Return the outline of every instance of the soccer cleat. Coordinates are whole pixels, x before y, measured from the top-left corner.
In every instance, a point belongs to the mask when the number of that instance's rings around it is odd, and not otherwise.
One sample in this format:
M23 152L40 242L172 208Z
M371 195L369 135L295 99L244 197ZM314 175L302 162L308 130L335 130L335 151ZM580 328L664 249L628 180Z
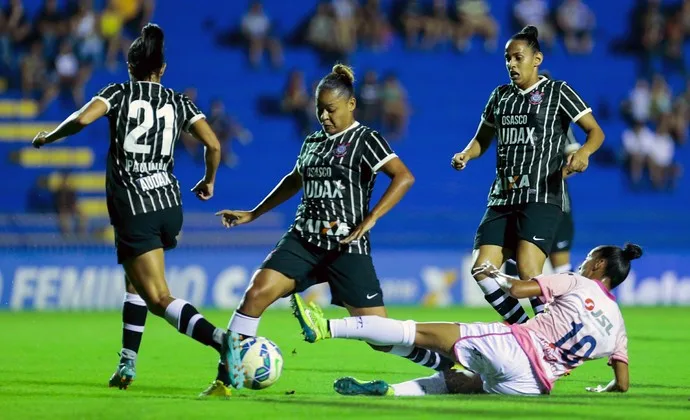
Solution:
M227 399L231 397L231 389L227 386L220 380L216 380L210 384L208 388L203 391L199 394L198 398L204 399L209 398L216 398Z
M367 381L360 381L352 377L344 377L336 380L333 386L336 392L342 395L353 396L357 395L374 396L394 396L394 390L388 383L382 380Z
M120 362L115 372L111 377L109 381L109 387L117 387L122 390L127 389L129 385L133 382L136 375L135 368L136 353L127 349L122 349Z
M221 354L225 362L225 366L228 372L230 383L234 388L239 389L244 388L245 374L241 359L241 348L240 344L241 340L239 334L231 331L228 331L224 336L221 350Z
M293 294L291 298L291 304L294 315L299 321L305 341L313 343L323 339L330 338L330 332L328 328L328 322L325 318L321 309L317 304L313 302L307 307L301 297L297 294Z

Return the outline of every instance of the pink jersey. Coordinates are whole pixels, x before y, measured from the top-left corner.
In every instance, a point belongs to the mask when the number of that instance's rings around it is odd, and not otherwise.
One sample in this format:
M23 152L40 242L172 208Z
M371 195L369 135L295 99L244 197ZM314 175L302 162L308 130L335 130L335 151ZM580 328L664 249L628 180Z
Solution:
M527 355L538 377L547 390L552 389L554 381L587 360L609 357L609 362L616 359L628 364L627 346L627 336L623 318L614 296L598 280L591 280L573 273L558 274L538 276L536 280L542 289L542 296L547 305L545 312L531 319L524 324L510 326L514 336Z

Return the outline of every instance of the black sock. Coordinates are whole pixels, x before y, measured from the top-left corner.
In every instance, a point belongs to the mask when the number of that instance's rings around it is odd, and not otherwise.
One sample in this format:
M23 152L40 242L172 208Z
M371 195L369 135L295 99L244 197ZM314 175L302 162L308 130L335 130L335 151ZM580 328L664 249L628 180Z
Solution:
M122 348L138 353L140 347L148 311L144 301L138 295L127 293L123 306L122 313L123 330L122 331Z
M176 327L178 331L189 336L199 342L212 347L220 353L222 339L224 332L213 325L209 322L189 303L180 299L175 299L166 309L165 318L170 324Z
M542 300L538 297L534 297L529 299L532 307L534 311L534 314L537 315L543 312L544 312L545 306L545 305Z
M437 371L444 371L453 367L454 363L452 360L445 357L436 352L419 347L414 347L410 354L404 357L413 362L419 365L433 369Z
M498 313L510 324L521 323L526 322L529 318L522 307L519 301L515 298L509 295L502 290L499 289L485 296L485 298Z

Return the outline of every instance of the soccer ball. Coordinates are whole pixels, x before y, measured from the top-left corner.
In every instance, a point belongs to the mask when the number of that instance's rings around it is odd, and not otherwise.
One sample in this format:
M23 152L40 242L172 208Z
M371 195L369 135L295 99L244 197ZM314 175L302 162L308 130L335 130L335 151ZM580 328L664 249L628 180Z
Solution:
M240 355L243 366L245 370L245 378L244 387L255 390L267 388L276 382L279 378L282 372L283 366L283 359L281 351L276 344L264 337L251 337L244 340L240 343Z

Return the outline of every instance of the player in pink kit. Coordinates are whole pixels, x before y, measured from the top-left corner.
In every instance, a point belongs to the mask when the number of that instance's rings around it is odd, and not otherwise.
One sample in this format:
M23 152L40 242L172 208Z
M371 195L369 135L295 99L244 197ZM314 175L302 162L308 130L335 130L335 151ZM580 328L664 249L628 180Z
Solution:
M326 338L343 338L363 340L376 345L415 345L445 354L468 369L447 378L440 374L394 385L381 381L362 382L350 377L337 380L334 386L337 392L347 395L389 395L406 396L451 393L485 393L519 395L537 395L550 393L555 381L586 361L607 357L616 377L608 385L586 389L595 392L626 392L629 384L626 328L622 315L611 290L624 281L630 270L630 261L641 257L642 251L638 245L626 244L624 248L613 246L600 246L591 251L576 273L545 275L526 281L504 275L488 262L477 269L496 280L505 291L516 298L541 297L546 304L546 311L523 324L507 325L503 323L419 323L368 316L326 320L317 305L306 306L296 294L293 304L307 342Z

